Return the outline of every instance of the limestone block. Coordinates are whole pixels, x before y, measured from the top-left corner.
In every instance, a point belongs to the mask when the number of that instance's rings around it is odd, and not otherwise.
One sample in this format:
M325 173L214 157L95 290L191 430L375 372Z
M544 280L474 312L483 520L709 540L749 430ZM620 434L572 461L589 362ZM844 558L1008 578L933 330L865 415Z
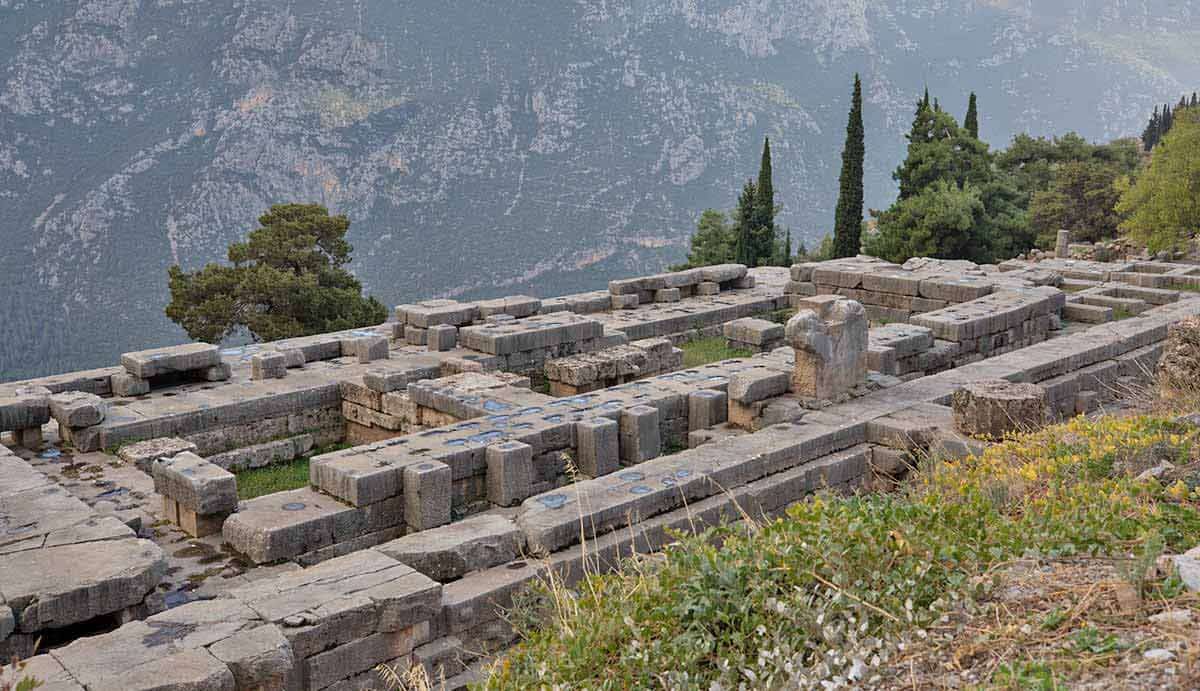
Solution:
M619 425L617 421L602 417L596 417L575 422L575 432L577 443L577 464L580 472L588 477L596 478L616 471L620 465L620 444Z
M403 489L405 500L405 522L410 530L424 530L450 523L452 498L452 473L450 467L443 463L435 461L406 465L403 470Z
M379 360L383 360L388 358L388 339L384 336L375 336L371 337L361 337L355 340L355 348L357 360L360 364L364 364Z
M720 294L720 287L718 283L709 281L702 281L696 285L696 295L701 296L714 296Z
M14 431L13 433L17 446L36 451L41 450L44 443L44 439L41 427L33 427Z
M613 294L611 300L611 306L613 310L631 309L636 308L639 304L639 298L636 292L631 294Z
M254 689L283 688L284 679L294 668L295 660L290 643L277 626L268 624L239 632L212 645L208 649L213 656L228 666L239 689Z
M820 264L813 262L795 264L790 267L790 280L797 282L811 282L814 269Z
M436 581L447 582L461 578L464 574L505 564L519 557L524 544L524 536L508 518L492 514L480 514L448 525L414 533L380 545L376 549Z
M1047 402L1045 390L1035 384L1015 383L1004 380L986 380L969 384L955 391L952 400L955 429L964 434L998 441L1010 432L1038 430L1047 422Z
M718 390L703 389L688 393L688 426L689 432L713 427L728 420L728 399L726 393Z
M485 324L495 324L510 323L516 321L516 318L511 315L502 313L500 314L494 314L486 316L483 320Z
M198 538L222 533L223 524L229 513L200 514L190 509L177 505L177 524L188 535Z
M41 682L36 688L42 691L84 691L84 687L78 683L59 661L49 654L41 654L20 661L20 669L19 673L10 665L0 665L0 679L7 681L19 679L23 676Z
M287 375L286 360L285 356L277 352L261 352L255 354L250 358L251 364L251 379L256 380L261 380L285 377Z
M531 446L518 441L510 441L489 446L484 450L487 466L487 489L488 499L491 503L504 507L517 505L533 493L532 488L534 471L533 466L533 450Z
M428 338L428 329L408 324L405 329L405 341L410 345L414 345L418 346L427 344Z
M746 275L732 281L731 286L734 289L753 289L756 285L756 278L752 275Z
M1069 302L1062 308L1062 318L1071 321L1087 323L1105 323L1113 320L1114 312L1112 307L1085 304L1081 302Z
M728 399L744 405L761 401L781 395L789 390L790 378L787 372L761 367L754 367L734 373L729 379L728 392Z
M450 325L437 325L428 330L426 336L427 345L430 350L441 352L454 349L457 343L458 331L457 327Z
M50 414L61 425L71 428L81 428L96 425L104 420L106 405L100 397L93 394L77 391L68 391L52 395L49 400Z
M138 539L109 539L99 543L89 541L51 546L0 555L0 583L4 584L3 594L14 613L20 632L33 633L49 627L59 628L86 621L102 615L111 614L141 603L146 595L158 585L167 570L161 549L152 542ZM121 526L127 536L129 530Z
M718 283L719 284L737 280L747 275L747 266L739 264L722 264L702 267L699 268L701 281Z
M172 457L185 452L197 453L198 449L195 443L181 439L172 437L161 437L122 446L117 452L117 456L125 462L133 464L144 472L152 475L154 462L161 458Z
M127 373L118 373L111 376L111 388L114 396L123 397L131 397L143 395L150 392L150 384L148 380L131 375Z
M373 670L377 665L410 654L414 646L414 633L410 628L399 631L373 634L310 657L301 663L307 688L316 689L336 688L334 684L340 680Z
M455 326L461 326L469 324L479 318L479 307L473 303L461 303L454 300L438 299L425 301L416 304L402 305L396 308L398 321L413 326L424 329L439 324L449 324Z
M846 392L865 381L867 369L868 323L862 304L849 300L841 300L828 307L828 317L823 319L811 310L802 310L790 319L785 330L787 338L796 353L791 388L798 395L820 399L830 399Z
M228 514L237 508L237 482L233 474L191 452L183 452L171 457L158 459L153 466L153 474L156 492L176 501L180 506L201 515Z
M16 388L11 395L0 394L0 431L11 431L41 426L49 421L51 416L50 401L51 393L48 388L37 386L24 386Z
M306 364L306 358L304 352L299 348L282 348L278 351L285 357L285 365L288 369L301 368Z
M655 303L669 303L678 302L680 299L680 292L679 288L664 288L655 291Z
M484 318L499 315L506 315L517 319L531 316L538 313L542 306L542 301L534 297L518 295L478 302L479 315Z
M659 410L653 406L640 405L621 410L619 418L619 446L621 460L627 464L637 464L656 457L661 454L661 440L659 424Z
M221 364L218 346L204 343L187 344L121 354L121 364L129 374L137 378L146 379L166 374L202 370Z
M1157 379L1162 387L1170 392L1181 393L1195 392L1200 384L1200 317L1188 317L1169 326L1167 338L1156 368Z
M743 318L727 322L723 327L723 333L726 339L736 342L750 344L759 348L768 347L783 340L785 333L783 325L763 319L751 318Z
M359 510L307 488L264 495L241 503L238 511L225 520L222 529L223 538L229 545L255 562L261 564L292 558L358 536L362 530L362 516Z
M204 381L213 382L226 381L232 377L232 367L227 363L223 362L219 364L199 371L201 377Z
M16 630L16 620L11 608L0 603L0 643Z
M1056 236L1055 253L1055 257L1059 259L1068 259L1070 256L1071 234L1069 230L1058 230Z

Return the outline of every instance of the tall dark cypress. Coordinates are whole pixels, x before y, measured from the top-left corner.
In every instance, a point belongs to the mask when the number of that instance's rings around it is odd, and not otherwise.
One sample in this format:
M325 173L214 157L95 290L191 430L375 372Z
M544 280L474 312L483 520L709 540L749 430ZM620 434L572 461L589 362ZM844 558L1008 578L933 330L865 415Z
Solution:
M764 138L760 167L756 188L754 222L753 226L755 261L751 266L765 265L770 264L775 255L775 205L773 189L772 166L769 138Z
M1190 103L1190 107L1196 107L1200 104L1200 100L1198 100L1198 92L1193 92Z
M865 150L861 86L861 79L856 74L843 154L839 197L835 215L834 238L834 253L836 257L850 257L859 253L861 246L861 233L863 209L863 178ZM928 108L928 95L918 112Z
M1142 135L1143 142L1145 151L1151 151L1156 143L1157 139L1157 135L1160 123L1160 119L1158 107L1156 106L1148 124Z
M755 267L755 260L756 252L754 228L757 196L755 181L751 179L746 181L742 192L739 196L736 213L735 256L735 262Z
M970 92L969 101L967 112L964 121L964 129L969 133L972 138L979 138L979 129L977 107L977 98L975 92Z

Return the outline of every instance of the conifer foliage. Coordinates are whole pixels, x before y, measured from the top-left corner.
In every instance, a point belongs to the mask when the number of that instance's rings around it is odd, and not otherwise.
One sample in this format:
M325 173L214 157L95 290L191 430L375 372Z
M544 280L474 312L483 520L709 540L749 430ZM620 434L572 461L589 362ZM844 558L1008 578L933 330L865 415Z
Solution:
M834 244L835 256L842 257L854 256L860 252L864 197L863 178L865 151L861 81L856 73L842 159L839 198L835 213Z
M244 328L256 339L266 341L378 324L386 320L387 310L376 298L363 296L361 283L344 267L350 262L351 245L344 239L350 223L344 215L330 216L326 208L315 204L274 204L259 220L260 227L250 232L245 242L234 243L228 247L228 258L233 266L211 263L192 273L173 265L168 272L171 299L165 314L183 327L192 339L217 343Z
M964 120L964 128L971 137L979 138L979 128L977 106L977 98L975 92L970 92L968 108Z

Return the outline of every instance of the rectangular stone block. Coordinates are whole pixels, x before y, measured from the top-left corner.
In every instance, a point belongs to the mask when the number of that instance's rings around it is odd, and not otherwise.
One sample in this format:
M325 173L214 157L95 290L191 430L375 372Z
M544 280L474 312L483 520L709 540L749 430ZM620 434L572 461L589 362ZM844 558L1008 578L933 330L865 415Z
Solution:
M117 456L123 461L133 464L141 470L153 476L153 463L161 458L169 458L185 452L197 453L198 449L195 443L181 439L172 437L161 437L122 446L117 450Z
M378 546L376 550L391 557L436 581L443 582L453 581L468 573L502 565L519 557L524 544L524 536L508 518L489 513L485 513L433 529L413 533Z
M176 346L172 346L121 354L121 364L130 375L143 379L147 379L166 374L199 370L218 365L221 361L218 346L205 343L192 343Z
M788 391L791 383L791 374L761 367L756 367L734 373L729 379L728 398L744 405L782 395Z
M629 294L614 294L611 298L611 306L613 310L633 309L639 305L639 298L637 293Z
M669 303L678 302L680 299L680 292L679 288L665 288L655 291L655 303Z
M236 479L233 474L191 452L183 452L169 458L160 458L153 465L155 491L176 501L179 506L201 515L226 514L236 509L238 500Z
M199 538L221 533L224 522L229 513L222 513L202 515L190 509L179 506L178 511L178 518L177 525L191 537Z
M428 329L422 327L418 327L410 324L405 327L405 341L410 345L419 346L428 344Z
M140 396L149 393L150 389L150 384L148 380L131 375L127 373L112 374L111 381L111 388L114 396L123 397L129 397Z
M92 426L100 423L104 419L106 405L100 397L89 393L77 391L69 391L52 395L49 400L50 415L62 425L71 428L80 428Z
M661 455L661 440L658 409L652 406L640 405L621 410L619 417L619 438L620 458L627 464L637 464Z
M532 494L532 488L534 472L533 463L533 450L531 446L517 441L509 441L487 447L485 453L487 468L487 486L488 500L493 504L504 507L517 505Z
M291 645L277 626L270 624L239 632L210 646L209 651L214 657L228 666L239 689L257 689L284 688L284 680L294 669L295 659Z
M602 417L596 417L575 422L575 431L577 443L577 462L580 472L588 477L595 478L614 472L620 467L620 444L619 425L617 421Z
M699 296L714 296L720 294L720 287L718 283L707 281L703 281L698 283L695 290L695 294Z
M426 335L427 345L430 350L441 352L454 349L457 345L458 331L457 327L449 325L437 325L429 329Z
M714 427L727 421L728 417L728 399L726 393L717 390L705 389L697 391L693 391L688 394L688 430L692 431Z
M461 326L469 324L479 318L479 307L473 303L460 303L454 300L437 299L424 301L416 304L402 305L396 308L398 320L406 324L424 329L440 324L449 324L455 326Z
M355 340L355 347L357 360L360 364L364 364L378 360L388 359L388 339L384 336L375 336L373 337L361 337Z
M251 358L251 378L255 380L282 378L287 376L286 357L278 352L264 352L254 354Z
M424 530L449 523L451 515L452 495L452 472L450 467L443 463L434 461L406 465L403 470L403 489L405 500L405 523L412 530Z
M10 395L0 395L0 431L12 431L41 426L51 419L50 399L51 393L47 388L35 386L19 387Z
M223 539L239 552L259 564L294 558L305 553L356 537L362 530L362 516L359 510L341 503L334 498L304 488L261 496L241 503L239 510L227 519L222 528Z

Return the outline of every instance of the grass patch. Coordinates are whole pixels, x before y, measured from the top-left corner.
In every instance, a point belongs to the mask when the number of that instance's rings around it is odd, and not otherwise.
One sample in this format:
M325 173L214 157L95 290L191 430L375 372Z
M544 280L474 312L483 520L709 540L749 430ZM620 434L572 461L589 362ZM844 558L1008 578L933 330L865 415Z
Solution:
M730 347L725 339L721 337L710 337L693 340L680 346L684 352L684 368L691 368L715 362L731 359L751 357L754 351Z
M350 447L348 443L338 443L312 450L309 456L301 457L290 461L242 471L236 474L239 499L246 500L273 493L303 488L309 486L309 466L311 457Z
M946 664L970 665L975 679L1039 689L1079 679L1151 646L1165 645L1154 630L1135 645L1129 626L1160 610L1188 608L1200 616L1200 598L1145 570L1163 550L1179 553L1200 543L1199 431L1165 417L1078 419L990 447L980 458L923 464L909 484L896 493L846 497L820 494L790 508L785 517L765 523L728 525L685 537L657 558L628 561L617 574L588 576L570 589L552 579L524 597L510 618L522 641L490 668L485 688L818 688L825 682L901 679L916 671L912 650L929 649L919 662L935 670L926 683L958 673ZM1032 564L1024 573L1038 579L1051 564L1064 584L1076 570L1103 563L1108 572L1103 587L1050 587L1037 606L1023 607L1008 598L1003 578L1022 561ZM1134 480L1138 473L1167 459L1177 464L1179 478ZM1139 604L1132 614L1113 611L1127 590Z

